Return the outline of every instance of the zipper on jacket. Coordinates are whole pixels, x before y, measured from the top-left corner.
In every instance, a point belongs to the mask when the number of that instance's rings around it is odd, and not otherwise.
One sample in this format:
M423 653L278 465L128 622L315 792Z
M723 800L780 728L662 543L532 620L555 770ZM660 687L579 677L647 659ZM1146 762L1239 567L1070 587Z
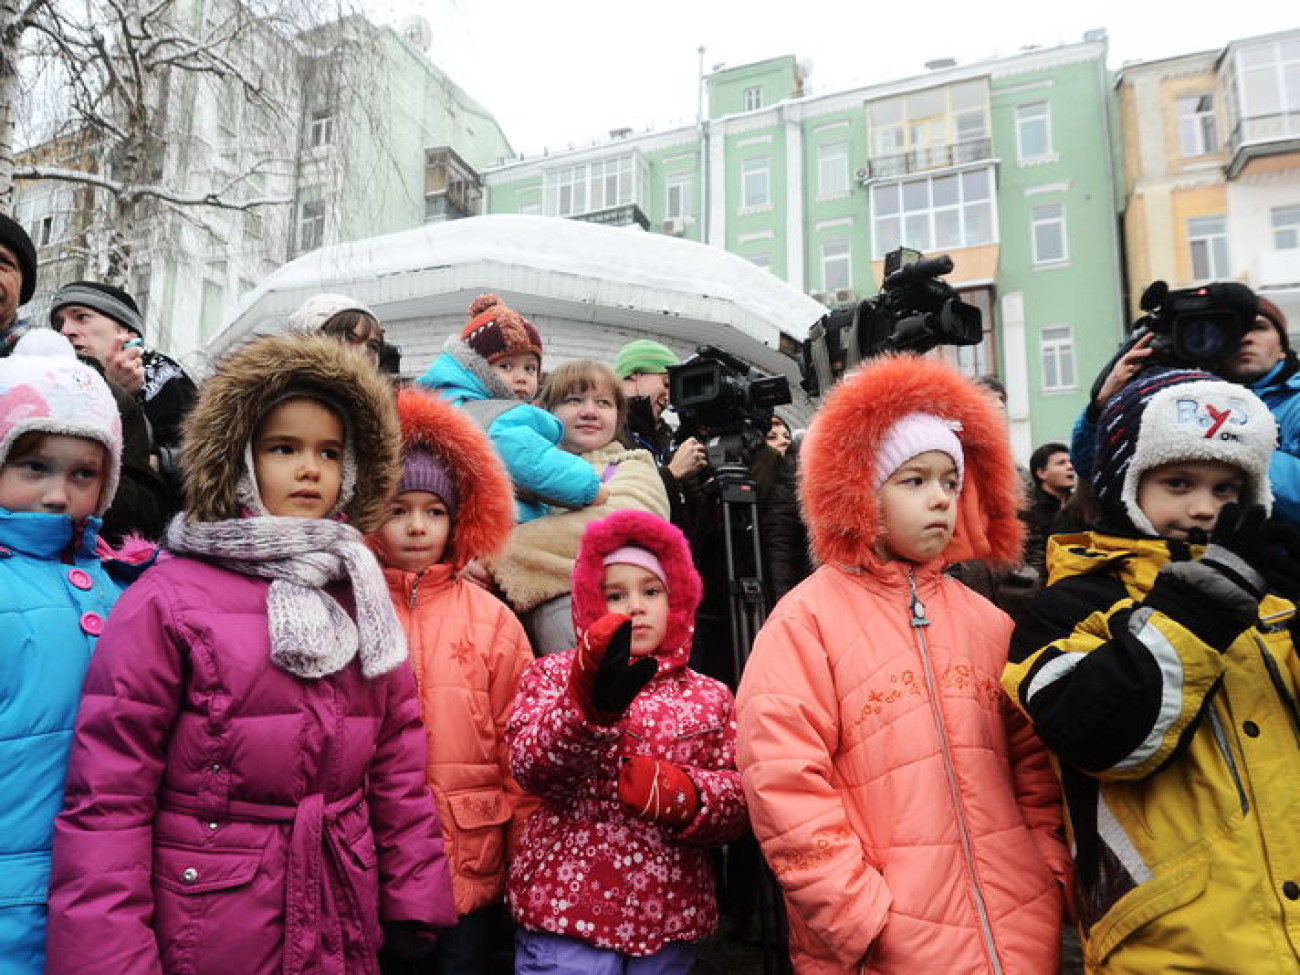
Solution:
M995 975L1002 975L1003 970L997 953L986 903L978 881L972 843L960 794L959 782L952 756L950 742L937 695L937 685L923 629L931 625L918 594L914 571L909 565L908 575L911 597L910 604L911 620L926 682L928 699L940 743L944 766L956 817L959 836L986 952Z
M423 571L416 574L414 579L411 584L408 597L408 608L413 610L417 605L419 585L423 575Z
M1226 764L1238 796L1241 811L1245 816L1249 811L1249 802L1236 760L1232 754L1227 735L1220 719L1211 702L1207 708L1208 716L1213 738L1217 745Z
M1275 691L1291 719L1293 732L1296 736L1298 745L1300 743L1300 709L1295 698L1288 690L1275 660L1265 644L1258 636L1252 636Z

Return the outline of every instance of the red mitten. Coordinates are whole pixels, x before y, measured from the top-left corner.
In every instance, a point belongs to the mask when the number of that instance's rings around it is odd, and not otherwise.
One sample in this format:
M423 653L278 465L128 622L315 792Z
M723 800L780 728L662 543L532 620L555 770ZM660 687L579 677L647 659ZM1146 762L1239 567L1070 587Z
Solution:
M643 756L634 756L625 759L620 771L618 789L619 800L638 818L669 826L685 826L693 820L699 808L698 791L687 773L672 763Z
M642 657L632 661L630 655L632 622L628 616L611 612L597 620L579 639L569 677L569 692L590 721L606 725L616 723L635 697L657 671L658 665L653 657Z

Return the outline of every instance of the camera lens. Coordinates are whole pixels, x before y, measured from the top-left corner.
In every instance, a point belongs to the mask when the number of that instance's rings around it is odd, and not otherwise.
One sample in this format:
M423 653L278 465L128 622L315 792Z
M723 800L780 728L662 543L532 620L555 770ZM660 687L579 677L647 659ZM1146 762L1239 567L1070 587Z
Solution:
M1209 315L1196 317L1189 316L1179 320L1173 336L1174 351L1180 359L1192 363L1214 363L1225 359L1235 351L1240 339L1239 330L1232 316Z

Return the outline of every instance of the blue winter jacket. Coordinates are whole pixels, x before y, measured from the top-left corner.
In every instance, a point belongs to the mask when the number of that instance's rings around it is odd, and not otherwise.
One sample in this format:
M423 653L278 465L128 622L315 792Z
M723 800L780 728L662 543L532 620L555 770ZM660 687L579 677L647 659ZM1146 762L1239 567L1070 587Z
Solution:
M1300 373L1291 353L1262 378L1251 384L1249 388L1265 403L1274 416L1279 428L1279 444L1271 459L1269 472L1274 498L1274 513L1296 524L1300 524L1300 394ZM1097 431L1096 422L1086 408L1076 420L1072 433L1070 453L1072 463L1080 477L1091 477L1094 467Z
M123 586L111 577L95 551L101 519L89 517L69 562L60 560L74 539L74 520L65 515L0 509L0 798L0 975L41 975L45 965L46 905L54 821L61 808L69 752L84 677L97 637Z
M547 502L570 508L582 508L593 502L599 490L601 480L587 461L558 447L565 432L560 420L544 409L515 400L485 362L464 343L453 342L416 382L435 391L443 398L462 408L475 401L508 400L515 405L502 404L502 409L485 428L518 493L526 496L516 498L517 519L521 524L547 513Z

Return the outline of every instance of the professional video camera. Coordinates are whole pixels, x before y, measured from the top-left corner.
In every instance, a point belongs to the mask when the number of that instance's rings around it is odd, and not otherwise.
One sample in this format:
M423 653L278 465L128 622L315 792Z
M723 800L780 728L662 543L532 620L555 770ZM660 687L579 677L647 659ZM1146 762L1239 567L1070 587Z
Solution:
M1148 314L1138 321L1128 343L1130 347L1145 334L1152 333L1152 363L1209 369L1235 354L1243 336L1252 326L1258 314L1258 300L1251 288L1236 282L1219 282L1193 288L1170 290L1166 282L1157 280L1147 287L1140 301L1140 308Z
M696 355L680 364L669 367L669 400L681 419L679 437L695 436L706 446L711 466L716 469L728 465L744 465L763 442L771 424L773 407L792 402L789 383L785 376L766 375L729 353L708 345L698 347Z
M982 340L982 317L979 309L962 301L956 291L939 277L952 271L952 259L946 255L925 259L918 250L901 247L887 254L880 293L851 307L832 310L813 325L802 348L803 388L814 398L826 391L847 371L865 359L889 351L903 351L921 355L940 345L974 345Z

